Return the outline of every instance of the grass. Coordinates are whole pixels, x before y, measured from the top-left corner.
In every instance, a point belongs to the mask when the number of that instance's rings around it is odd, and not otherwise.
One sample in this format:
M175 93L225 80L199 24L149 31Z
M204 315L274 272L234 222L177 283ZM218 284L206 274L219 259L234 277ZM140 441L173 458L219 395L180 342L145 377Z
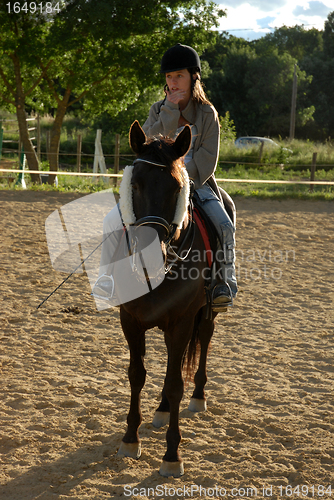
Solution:
M233 197L239 196L263 199L286 199L291 198L296 199L319 200L334 201L334 186L315 186L311 193L308 185L288 184L246 184L240 183L227 182L219 184ZM58 186L46 184L39 185L33 184L29 181L29 175L25 174L25 178L28 189L39 191L74 192L81 193L91 193L103 190L112 187L113 180L109 183L104 183L101 177L97 180L90 178L58 175ZM4 177L0 179L0 189L19 190L23 188L15 184L15 182L9 183ZM118 186L113 189L116 194L119 189L119 179ZM253 176L258 180L262 175ZM334 176L334 169L330 174Z
M330 186L326 187L322 186L315 186L313 192L310 192L309 187L305 185L285 185L275 184L265 185L249 184L243 185L230 183L220 184L229 194L232 198L238 196L262 199L289 199L312 200L334 201L334 186Z
M34 191L51 192L49 191L58 192L92 193L108 189L113 186L112 182L105 182L100 178L93 178L69 176L61 175L62 174L57 175L58 185L42 184L33 184L30 180L29 174L25 174L24 177L27 188ZM18 184L16 179L10 183L6 177L0 177L0 190L23 190L22 186ZM118 193L119 187L118 185L112 190L116 193Z
M315 180L334 182L334 147L332 141L324 144L313 143L308 141L294 141L290 143L276 140L280 147L265 149L260 162L259 149L255 148L246 150L238 149L231 143L221 145L219 161L216 172L216 178L233 179L242 179L298 181L306 181L310 180L313 153L317 152ZM293 184L266 184L225 182L219 184L232 196L242 196L262 198L283 199L289 198L304 199L334 200L334 186L314 186L311 193L309 185Z
M273 148L264 147L261 162L259 157L260 153L259 148L243 149L236 149L233 142L221 143L219 162L221 168L228 169L242 163L247 168L260 168L264 166L277 166L284 165L285 169L300 171L310 168L312 164L313 154L317 153L316 163L317 169L330 170L334 169L334 141L328 141L325 143L319 143L310 141L294 140L292 142L275 139L279 147Z

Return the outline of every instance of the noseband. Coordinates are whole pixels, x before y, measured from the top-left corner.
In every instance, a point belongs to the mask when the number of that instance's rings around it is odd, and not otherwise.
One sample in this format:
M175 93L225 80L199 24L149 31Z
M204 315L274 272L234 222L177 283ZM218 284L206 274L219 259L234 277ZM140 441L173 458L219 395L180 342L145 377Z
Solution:
M163 226L166 232L166 239L162 240L166 246L170 243L174 236L177 228L177 224L169 224L164 218L156 216L147 216L142 218L135 222L132 226L138 227L146 225L158 225Z

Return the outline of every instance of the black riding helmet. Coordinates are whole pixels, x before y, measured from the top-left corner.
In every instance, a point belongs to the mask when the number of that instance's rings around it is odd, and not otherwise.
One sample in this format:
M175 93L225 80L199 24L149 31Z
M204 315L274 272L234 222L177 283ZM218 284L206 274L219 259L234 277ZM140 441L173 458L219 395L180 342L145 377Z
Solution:
M166 51L162 58L161 63L161 68L160 73L164 73L169 72L176 71L189 68L193 68L200 72L201 72L201 65L199 57L196 51L192 47L185 45L177 44Z

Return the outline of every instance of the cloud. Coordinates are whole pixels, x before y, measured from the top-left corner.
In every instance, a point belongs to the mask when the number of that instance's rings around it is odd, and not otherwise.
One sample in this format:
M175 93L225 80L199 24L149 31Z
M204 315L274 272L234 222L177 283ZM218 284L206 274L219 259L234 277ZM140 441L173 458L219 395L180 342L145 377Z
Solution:
M324 23L330 11L334 10L334 0L214 0L220 3L220 6L227 11L227 16L221 19L219 25L219 30L227 32L237 37L253 40L261 37L275 29L284 25L290 27L298 25L303 25L307 29L314 28L320 30L324 30Z
M269 24L274 22L276 18L274 17L269 16L259 19L256 20L259 27L262 28L268 28L269 26Z
M265 33L265 31L245 30L240 30L236 31L232 31L230 34L238 38L242 38L248 41L251 41L256 40L262 37L268 33L266 32L270 32L268 29Z
M242 5L248 4L255 8L257 8L264 12L268 11L272 11L283 6L287 3L287 0L248 0L250 1L242 0L216 0L216 3L219 3L223 8L228 6L231 7L236 8Z
M299 5L292 11L295 16L306 16L310 17L314 16L327 17L328 13L332 10L323 3L319 1L315 0L314 1L310 1L308 4L308 8L306 8L306 9Z

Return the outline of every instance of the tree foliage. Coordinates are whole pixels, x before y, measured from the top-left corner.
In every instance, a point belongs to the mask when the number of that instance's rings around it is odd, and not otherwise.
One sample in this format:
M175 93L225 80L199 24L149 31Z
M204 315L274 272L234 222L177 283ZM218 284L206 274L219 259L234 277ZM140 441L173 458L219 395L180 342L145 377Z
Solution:
M302 26L289 27L284 26L258 40L250 42L222 33L218 38L216 44L205 51L204 56L210 65L210 73L205 81L210 98L222 117L228 110L235 124L238 135L289 135L293 78L294 68L296 64L298 74L296 126L296 133L302 138L312 137L318 139L323 139L334 135L334 11L328 15L323 32L313 29L307 30Z
M323 35L324 53L325 57L329 59L333 59L334 57L334 11L329 14L327 19L325 22L324 32Z
M329 14L323 31L296 26L291 28L284 26L260 39L251 42L213 30L224 13L215 3L202 0L101 0L51 0L52 5L60 8L51 12L28 12L19 9L9 14L6 1L0 0L0 106L16 111L21 135L30 169L38 169L38 162L29 138L25 111L53 112L54 122L51 132L50 168L57 170L60 133L64 117L68 111L79 107L80 113L123 132L135 118L145 119L151 101L160 97L159 90L163 85L163 77L159 72L161 56L167 48L179 42L193 46L202 56L203 77L209 97L225 121L233 123L237 134L288 136L289 130L293 73L296 64L298 78L296 136L323 139L334 135L334 12ZM21 0L14 3L22 8L28 3Z
M267 53L274 49L280 54L288 53L299 62L306 56L309 56L318 50L322 50L323 43L322 34L319 30L315 29L306 30L303 26L297 25L293 27L288 27L284 26L277 29L273 32L254 42L255 49L259 55Z
M71 106L84 99L84 107L94 115L109 109L114 115L135 101L144 90L154 87L159 82L158 67L162 54L170 45L180 42L191 44L201 52L214 39L215 33L210 29L218 24L218 18L224 13L214 3L203 0L164 0L158 3L154 0L72 0L57 2L53 0L51 5L62 7L50 14L22 11L26 2L15 2L23 8L20 12L8 13L5 5L1 5L0 14L1 33L0 38L0 98L6 107L15 107L20 125L20 133L23 140L30 169L36 168L36 160L26 132L27 127L22 112L28 106L39 111L55 108L55 120L51 131L50 148L50 169L57 170L58 156L61 126L66 112Z

